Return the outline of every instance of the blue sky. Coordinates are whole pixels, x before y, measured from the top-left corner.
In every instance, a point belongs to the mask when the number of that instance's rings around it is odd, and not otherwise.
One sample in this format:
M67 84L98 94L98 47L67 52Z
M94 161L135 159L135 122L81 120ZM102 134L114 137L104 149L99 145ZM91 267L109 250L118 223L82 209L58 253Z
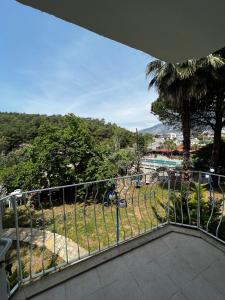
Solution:
M147 64L152 58L146 54L105 38L81 28L46 14L22 5L13 0L0 0L0 7L1 14L0 23L1 28L0 49L0 111L7 111L32 113L59 114L74 113L82 117L103 118L107 121L115 123L132 130L149 127L159 122L150 112L150 104L156 97L155 90L148 92L145 70Z

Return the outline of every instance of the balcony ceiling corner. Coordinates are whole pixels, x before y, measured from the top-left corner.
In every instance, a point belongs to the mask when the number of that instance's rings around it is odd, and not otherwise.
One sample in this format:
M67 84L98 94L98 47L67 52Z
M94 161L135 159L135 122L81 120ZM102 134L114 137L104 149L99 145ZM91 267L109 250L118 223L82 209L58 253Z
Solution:
M103 36L124 44L166 61L176 62L180 62L190 58L196 58L204 56L225 46L225 36L224 34L225 22L224 14L225 4L224 0L217 0L216 2L212 0L191 0L187 1L173 0L168 1L162 0L143 0L139 1L135 0L75 0L16 0L19 2L55 16L69 22L73 23Z

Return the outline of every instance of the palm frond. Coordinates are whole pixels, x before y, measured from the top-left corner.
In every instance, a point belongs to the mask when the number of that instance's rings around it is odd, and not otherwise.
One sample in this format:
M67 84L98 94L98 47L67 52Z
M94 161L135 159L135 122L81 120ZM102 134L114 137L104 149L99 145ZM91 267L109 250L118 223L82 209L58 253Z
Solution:
M148 89L151 89L155 84L157 79L155 78L157 77L153 77L150 81L148 87Z
M206 57L199 59L191 59L186 61L186 62L174 64L170 63L165 63L159 60L156 60L148 64L146 71L146 77L152 76L149 84L149 88L155 86L159 94L160 95L170 100L175 106L180 107L180 105L184 105L185 101L190 101L190 99L194 99L198 101L210 92L211 82L213 81L214 87L217 83L221 85L221 80L225 82L225 59L218 54L211 54Z
M151 62L147 65L146 70L146 77L147 77L155 73L156 71L157 73L159 69L160 70L164 63L160 60L155 60Z
M215 70L225 66L225 60L219 55L211 54L206 57L201 59L199 59L198 64L198 68L210 68L215 69Z

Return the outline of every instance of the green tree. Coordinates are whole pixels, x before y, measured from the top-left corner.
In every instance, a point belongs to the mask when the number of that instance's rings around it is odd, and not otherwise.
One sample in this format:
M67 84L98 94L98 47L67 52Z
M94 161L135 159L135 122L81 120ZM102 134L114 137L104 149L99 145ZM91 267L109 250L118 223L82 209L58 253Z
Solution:
M133 166L137 163L137 159L135 151L133 148L128 148L124 149L121 149L113 153L111 157L111 161L117 166L118 174L119 175L124 176L122 175L127 175Z
M218 100L217 92L222 88L215 88L211 87L209 92L199 101L193 100L190 106L191 110L190 116L190 120L191 128L193 133L199 133L198 137L201 141L203 138L201 134L206 128L210 129L211 128L214 132L214 138L210 161L209 159L208 164L207 170L211 166L215 167L215 171L219 173L223 164L223 156L221 150L221 145L222 139L221 134L223 126L225 126L225 96L222 102ZM181 121L180 116L176 108L166 99L160 97L155 101L151 104L151 110L154 114L158 116L159 120L163 123L171 126L179 130L181 126ZM225 78L221 75L217 77ZM221 85L223 87L222 82Z
M206 171L206 173L209 169L209 167L211 160L211 156L212 154L213 144L211 143L201 148L195 153L192 156L192 163L193 167L195 170ZM221 144L220 152L222 157L225 157L225 141L222 141ZM220 169L220 173L225 174L225 162L224 158L221 162Z
M111 148L103 143L101 144L96 144L94 149L93 150L94 155L89 159L87 166L86 171L84 175L85 180L83 181L89 181L105 179L112 178L118 175L118 171L117 166L114 162L111 157L112 153Z
M107 167L106 156L106 150L95 144L94 140L90 134L85 122L81 119L73 115L67 115L64 120L64 126L46 124L41 126L39 130L39 134L30 146L25 146L22 148L9 153L5 159L1 161L0 180L9 193L15 189L20 188L25 190L30 189L53 186L82 182L88 180L94 180L102 176L109 177L115 173Z
M2 141L2 149L8 145L4 142L9 140L9 151L7 150L5 155L0 155L0 183L1 190L6 190L10 192L18 188L25 190L29 190L52 186L63 185L114 177L118 175L124 174L126 168L130 169L130 166L133 162L133 154L134 150L131 149L136 140L136 135L128 130L121 128L115 124L107 123L103 120L93 119L85 119L79 118L72 114L64 116L50 116L7 113L0 113L0 124L3 128L3 133L0 131L0 142ZM7 121L9 124L9 131L7 128Z
M61 115L53 115L51 116L35 114L10 113L0 112L0 145L2 137L4 140L4 151L9 152L16 148L23 146L26 144L31 144L34 139L39 135L39 130L41 126L46 125L54 125L62 127L65 126L65 117ZM127 130L116 125L117 124L106 123L104 119L98 120L100 119L82 118L88 130L96 142L101 143L109 144L113 144L113 137L117 134L121 148L131 147L135 140L135 134ZM5 147L5 138L7 141L7 147Z
M3 136L0 136L0 155L4 155L7 151L9 147L9 143L7 138Z
M166 139L163 143L163 147L167 149L169 152L170 150L170 154L172 157L172 153L176 148L176 144L173 140L169 139Z

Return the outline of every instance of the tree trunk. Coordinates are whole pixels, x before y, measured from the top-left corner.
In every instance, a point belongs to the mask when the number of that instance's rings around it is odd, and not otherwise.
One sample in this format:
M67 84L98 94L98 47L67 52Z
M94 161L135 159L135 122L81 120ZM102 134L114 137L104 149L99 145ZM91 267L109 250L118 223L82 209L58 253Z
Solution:
M222 125L223 117L223 112L222 108L223 102L223 97L219 97L218 99L217 97L216 105L215 118L216 120L214 130L214 138L212 154L211 159L211 167L213 167L215 171L213 172L218 173L219 173L219 169L221 156L221 142L222 140L221 135L223 124Z
M181 115L182 126L183 140L183 174L184 180L189 180L190 175L189 170L190 172L190 143L191 145L190 140L190 105L188 100L187 102L183 102L182 106Z

